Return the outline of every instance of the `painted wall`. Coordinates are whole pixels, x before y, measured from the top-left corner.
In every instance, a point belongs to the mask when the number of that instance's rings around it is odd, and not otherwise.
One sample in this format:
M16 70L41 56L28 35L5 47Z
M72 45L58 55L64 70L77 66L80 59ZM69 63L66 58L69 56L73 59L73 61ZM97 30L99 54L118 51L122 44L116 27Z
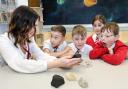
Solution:
M28 0L16 0L16 7L21 6L19 5L24 5L28 6Z

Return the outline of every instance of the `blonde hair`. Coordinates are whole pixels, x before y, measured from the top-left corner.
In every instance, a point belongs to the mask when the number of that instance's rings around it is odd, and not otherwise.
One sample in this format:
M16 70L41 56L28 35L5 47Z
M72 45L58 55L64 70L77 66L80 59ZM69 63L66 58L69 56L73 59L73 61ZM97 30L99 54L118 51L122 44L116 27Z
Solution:
M74 27L72 31L72 37L77 34L81 35L82 37L86 37L87 33L87 31L85 27L81 25L78 25L74 26Z

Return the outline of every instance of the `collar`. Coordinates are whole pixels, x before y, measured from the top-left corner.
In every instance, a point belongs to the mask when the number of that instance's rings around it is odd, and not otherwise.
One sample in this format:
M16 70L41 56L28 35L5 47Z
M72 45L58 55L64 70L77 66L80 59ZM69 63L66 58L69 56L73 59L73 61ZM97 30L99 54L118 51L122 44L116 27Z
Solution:
M97 35L95 33L94 35L93 33L92 38L94 41L95 43Z
M113 49L115 47L115 43L114 42L110 48Z

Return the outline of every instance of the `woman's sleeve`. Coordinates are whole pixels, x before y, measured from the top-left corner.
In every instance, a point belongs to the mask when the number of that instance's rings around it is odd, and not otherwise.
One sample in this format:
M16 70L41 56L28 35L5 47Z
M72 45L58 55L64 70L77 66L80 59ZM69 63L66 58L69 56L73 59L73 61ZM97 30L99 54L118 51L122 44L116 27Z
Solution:
M0 36L0 53L2 57L3 57L5 61L8 65L10 67L14 70L18 72L27 73L35 73L45 71L47 70L47 60L31 60L25 59L23 55L19 50L19 49L15 47L11 41L5 37Z
M34 39L32 38L30 45L30 50L34 56L35 56L36 60L44 60L51 61L57 58L53 56L51 56L48 54L43 52L37 45Z

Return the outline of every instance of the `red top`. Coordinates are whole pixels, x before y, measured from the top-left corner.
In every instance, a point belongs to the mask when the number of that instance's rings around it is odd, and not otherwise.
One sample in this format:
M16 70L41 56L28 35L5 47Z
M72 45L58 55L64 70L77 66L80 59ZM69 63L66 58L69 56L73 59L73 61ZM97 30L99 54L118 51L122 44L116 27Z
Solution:
M89 36L86 41L86 44L90 45L90 47L91 45L93 49L94 48L97 42L94 42L93 38L91 37L93 36Z
M89 52L91 53L89 55L90 59L95 59L100 58L106 62L110 64L116 65L120 64L125 60L128 50L128 46L124 45L121 41L117 40L119 41L116 41L114 49L113 47L114 54L109 54L108 48L104 46L103 42L101 42L97 43L93 50Z

